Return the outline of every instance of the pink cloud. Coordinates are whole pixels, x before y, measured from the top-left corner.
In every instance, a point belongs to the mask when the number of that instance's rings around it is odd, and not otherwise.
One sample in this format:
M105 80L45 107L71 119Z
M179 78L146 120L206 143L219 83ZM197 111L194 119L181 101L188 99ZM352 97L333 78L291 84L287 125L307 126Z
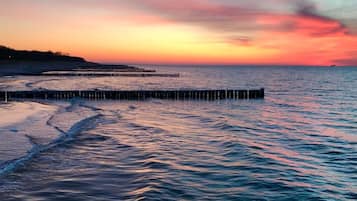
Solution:
M219 32L237 32L248 31L253 32L266 31L295 32L313 37L320 37L338 34L343 35L350 33L349 28L340 21L335 19L318 14L314 5L305 1L290 0L289 3L295 5L295 12L289 13L279 13L271 11L262 12L253 8L249 8L236 5L230 5L215 3L210 1L198 0L180 0L180 2L175 2L168 0L140 0L140 4L147 10L163 18L180 23L186 23L210 29ZM139 0L132 0L134 3L139 4Z

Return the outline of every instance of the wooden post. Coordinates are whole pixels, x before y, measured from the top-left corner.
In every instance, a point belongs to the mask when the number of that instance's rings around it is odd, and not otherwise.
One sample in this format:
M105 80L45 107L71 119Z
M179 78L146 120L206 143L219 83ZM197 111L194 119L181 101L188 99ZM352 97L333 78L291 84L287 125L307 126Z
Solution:
M266 89L262 88L260 90L260 98L264 98L265 96L265 90Z

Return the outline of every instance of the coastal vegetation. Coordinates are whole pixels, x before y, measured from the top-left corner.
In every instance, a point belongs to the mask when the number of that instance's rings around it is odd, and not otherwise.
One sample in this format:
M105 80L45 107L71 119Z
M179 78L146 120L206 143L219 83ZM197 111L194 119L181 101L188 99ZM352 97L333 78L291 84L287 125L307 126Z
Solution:
M41 62L56 61L77 62L85 62L85 59L78 57L70 56L61 52L44 51L30 50L32 51L24 50L17 50L4 46L0 46L0 61L16 62L19 61L34 61Z

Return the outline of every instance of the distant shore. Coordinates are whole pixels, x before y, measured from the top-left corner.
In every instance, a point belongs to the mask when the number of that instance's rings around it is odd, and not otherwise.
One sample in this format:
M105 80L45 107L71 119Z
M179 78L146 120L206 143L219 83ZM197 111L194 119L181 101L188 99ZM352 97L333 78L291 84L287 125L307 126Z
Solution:
M153 73L156 72L152 70L148 70L131 66L123 65L108 65L100 64L89 62L53 61L17 61L13 62L5 61L0 61L0 76L4 76L27 75L36 75L43 74L50 71L71 71L76 73L81 72L86 72L84 71L93 72L95 71L100 72L108 71L117 72L136 72L145 73L149 72Z
M108 65L91 62L87 61L83 58L79 57L75 57L60 53L56 52L46 51L48 52L39 51L17 50L3 46L0 46L0 76L28 75L40 75L46 72L53 71L69 71L78 72L80 71L84 72L86 71L91 72L95 71L102 72L108 71L117 72L156 72L152 70L147 70L131 66L125 65Z

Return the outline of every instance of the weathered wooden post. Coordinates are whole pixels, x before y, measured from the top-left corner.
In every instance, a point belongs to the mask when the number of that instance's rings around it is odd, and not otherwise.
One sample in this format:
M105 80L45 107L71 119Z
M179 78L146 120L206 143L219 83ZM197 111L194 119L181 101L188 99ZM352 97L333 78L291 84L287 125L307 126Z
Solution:
M243 90L243 99L248 99L248 91L247 90Z
M213 96L215 95L214 91L209 91L211 99L209 100L214 100L215 97Z

